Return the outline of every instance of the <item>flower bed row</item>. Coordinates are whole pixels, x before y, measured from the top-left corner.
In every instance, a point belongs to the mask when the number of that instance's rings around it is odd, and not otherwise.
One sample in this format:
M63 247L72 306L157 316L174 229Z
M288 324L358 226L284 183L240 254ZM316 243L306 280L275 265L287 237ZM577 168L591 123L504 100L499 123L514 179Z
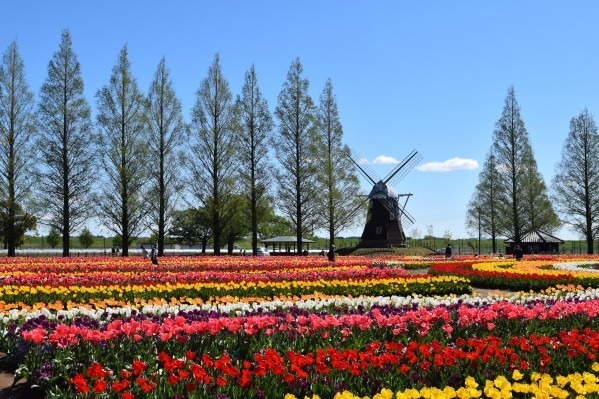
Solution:
M298 269L311 269L319 267L336 268L363 266L371 266L375 260L368 258L347 256L338 258L334 263L328 261L327 257L314 256L264 257L230 257L206 256L184 257L160 257L159 270L184 272L189 271L233 271L275 271ZM141 257L124 257L64 258L33 258L5 257L0 259L0 275L16 273L60 273L66 275L76 273L111 272L128 273L126 272L145 273L157 269L149 260Z
M14 269L0 286L0 349L20 364L16 374L45 388L48 397L129 398L289 398L379 397L432 394L465 397L505 397L510 394L550 392L550 396L592 391L597 379L588 372L582 380L575 377L584 371L596 371L596 355L599 351L599 290L552 289L543 294L515 295L508 300L459 296L470 291L469 278L450 276L403 277L403 270L391 261L339 266L317 260L279 271L264 269L264 275L285 276L285 281L252 281L256 274L248 261L222 260L222 269L187 269L190 275L235 276L225 282L189 282L174 263L166 271L149 268L139 260L123 262L122 284L109 284L98 281L86 288L63 283L24 287L25 281L41 281L26 271ZM475 260L464 262L441 262L430 267L468 264L474 273L510 273L511 278L528 279L575 275L581 271L557 272L545 269L541 261L527 272L511 261L494 262ZM134 284L130 281L146 281L151 275L178 276L179 281ZM119 270L89 265L90 275L113 277ZM551 383L536 381L539 372L554 376ZM53 265L53 277L66 278L68 273ZM15 284L6 284L7 278L14 278ZM573 376L567 383L561 375ZM309 279L320 274L328 278ZM522 385L518 379L532 381Z
M500 261L481 263L473 261L465 262L451 262L437 263L431 266L429 272L434 275L454 275L468 278L474 287L507 289L518 291L539 291L559 285L578 285L595 288L599 287L599 273L578 270L574 271L560 270L554 270L551 262L512 262Z
M426 295L460 294L471 292L468 280L456 277L414 277L407 276L402 278L359 279L303 281L263 282L199 283L175 283L136 285L113 285L85 287L75 286L41 286L33 287L18 285L8 285L0 286L0 300L6 302L21 302L29 305L40 302L51 303L59 300L63 302L72 301L99 301L116 298L127 301L158 298L199 298L205 301L224 296L271 298L281 296L300 296L317 292L329 295L343 295L349 293L356 296L363 295L408 295L415 293Z
M3 285L50 286L58 287L81 286L89 287L118 284L129 285L162 284L214 282L225 283L250 283L284 281L299 281L384 279L408 276L404 269L353 266L340 268L307 268L295 270L267 271L260 271L248 270L243 272L201 271L187 271L183 272L175 271L151 270L144 273L122 272L113 271L109 272L90 272L66 275L62 273L25 274L21 273L10 276L4 276Z
M380 341L365 342L364 349L339 349L329 346L300 353L290 350L280 352L267 346L254 353L234 353L228 350L215 354L195 350L193 343L187 343L174 350L164 351L157 345L159 351L156 356L144 356L138 359L119 353L115 360L105 358L103 362L89 362L71 382L70 389L81 394L87 394L85 376L92 380L103 379L108 397L119 397L124 389L139 397L168 397L178 393L198 390L203 393L196 397L212 397L217 394L233 397L258 397L260 392L269 392L272 397L281 397L290 392L296 395L319 395L330 398L340 390L348 388L360 395L371 395L383 387L392 390L427 387L458 387L464 375L469 375L480 381L512 374L515 369L528 376L533 372L544 372L555 375L592 369L599 346L599 330L574 330L561 331L555 335L540 335L459 339L446 346L434 341L429 343ZM52 367L58 365L63 368L62 373L73 372L76 365L63 361L64 353L55 352ZM131 366L122 367L122 360Z
M137 341L150 337L159 337L160 341L174 340L199 334L217 335L223 333L239 334L240 345L244 345L245 336L265 335L271 337L277 334L284 334L284 340L294 340L290 345L301 347L302 338L325 334L341 343L358 331L363 336L367 330L370 338L383 339L390 335L401 335L403 340L415 339L430 333L433 326L438 323L444 334L436 339L443 341L443 337L467 336L471 327L475 326L479 336L487 331L510 331L523 334L530 330L543 331L549 325L557 323L570 327L599 327L599 299L583 301L531 302L523 305L499 301L478 308L466 304L415 309L407 307L376 306L362 312L338 309L333 312L321 311L316 314L305 310L293 309L287 312L273 312L257 315L231 316L197 310L186 312L182 311L175 314L150 315L141 313L114 320L112 313L105 318L78 317L74 319L49 320L44 316L29 319L20 326L13 322L3 327L3 331L14 334L18 326L23 339L37 344L48 342L62 346L74 345L85 340L95 343L107 342L125 337L132 338Z
M413 399L424 398L447 399L460 398L458 399L486 398L497 399L524 396L536 398L564 398L574 397L578 398L595 397L599 391L598 377L595 373L599 372L599 363L593 363L593 372L583 371L564 376L562 375L552 376L546 373L532 373L530 380L525 380L519 370L514 370L511 376L501 376L491 380L487 379L481 385L470 376L465 379L463 386L456 389L449 387L440 388L432 387L424 387L420 389L409 388L398 392L394 394L391 390L384 388L378 393L373 395L372 399ZM369 399L369 397L361 397L349 391L344 391L335 395L332 399ZM292 394L287 394L283 399L298 399ZM306 395L303 399L320 399L319 395L314 395L310 398Z
M581 302L599 299L599 289L584 289L580 286L559 286L539 293L522 292L503 297L499 291L492 292L486 297L468 295L434 296L423 296L414 293L410 296L332 296L319 294L287 297L282 295L272 300L250 297L238 298L223 296L207 302L197 298L169 299L158 298L150 300L119 301L112 299L90 303L72 302L63 303L59 301L48 303L39 302L30 306L22 303L0 303L0 323L6 325L10 323L22 324L26 320L42 317L47 320L72 320L78 317L84 317L96 320L120 318L129 318L138 313L149 315L173 316L183 312L207 312L211 314L241 315L263 314L267 312L287 312L294 309L299 310L337 313L338 310L347 311L367 311L374 307L388 307L412 309L439 307L452 307L460 304L474 307L489 306L497 302L515 304L552 303L556 301Z

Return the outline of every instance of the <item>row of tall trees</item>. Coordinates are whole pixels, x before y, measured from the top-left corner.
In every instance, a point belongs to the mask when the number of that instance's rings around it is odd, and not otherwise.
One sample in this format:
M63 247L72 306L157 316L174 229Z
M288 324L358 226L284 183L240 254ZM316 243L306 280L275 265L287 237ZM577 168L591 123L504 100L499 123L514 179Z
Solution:
M599 235L599 140L597 127L591 114L585 109L570 121L570 131L563 145L561 161L556 165L556 173L552 181L552 191L551 196L538 169L528 134L523 122L513 86L508 91L501 118L497 121L493 136L493 143L479 176L479 180L467 209L466 226L473 231L480 231L492 239L494 252L496 252L496 239L501 236L511 237L519 244L524 233L541 230L551 233L563 223L569 225L573 230L586 239L589 253L593 253L593 242Z
M37 103L25 80L25 69L15 41L4 54L0 68L0 178L0 228L10 256L14 255L19 235L41 222L60 233L64 256L69 256L70 236L83 228L92 215L97 216L103 225L122 239L122 255L126 256L133 239L143 231L151 230L158 240L159 253L163 253L165 236L171 232L184 232L188 228L173 225L183 219L206 222L209 226L202 239L210 234L216 253L234 237L250 232L254 254L261 234L260 221L276 212L284 215L298 237L297 248L302 251L302 237L320 228L329 229L331 244L339 231L351 225L347 217L357 206L359 183L348 158L332 83L327 81L317 107L309 94L309 81L303 77L303 68L299 59L293 61L279 96L273 117L261 92L254 65L246 72L241 93L235 98L223 74L218 53L200 84L189 124L184 121L181 103L177 97L165 59L160 60L147 95L140 90L131 69L127 46L121 49L108 83L96 92L96 120L83 93L84 85L79 64L69 32L64 30L58 50L48 65L47 77L41 88Z

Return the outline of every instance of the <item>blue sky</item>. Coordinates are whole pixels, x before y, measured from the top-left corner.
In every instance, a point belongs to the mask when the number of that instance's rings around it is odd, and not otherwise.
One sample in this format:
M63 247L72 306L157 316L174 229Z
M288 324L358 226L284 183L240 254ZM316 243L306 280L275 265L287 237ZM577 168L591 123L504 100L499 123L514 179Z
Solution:
M48 63L58 46L62 29L69 28L81 64L87 98L94 108L96 91L107 83L120 49L127 43L134 74L142 91L147 91L159 60L165 56L188 122L195 94L217 52L234 96L240 92L244 73L254 64L264 96L273 110L292 61L299 56L316 103L328 77L333 81L346 143L360 153L380 176L386 176L394 164L373 163L379 157L401 160L414 148L424 156L422 162L394 188L400 193L413 193L406 209L416 218L416 226L424 236L431 224L436 237L451 231L453 238L470 237L464 226L466 206L472 195L509 87L513 84L540 170L549 188L571 120L587 107L592 114L599 115L599 2L593 1L341 1L84 1L4 1L0 31L0 49L3 53L11 42L17 39L31 88L37 93L46 76ZM557 234L563 238L578 238L565 228ZM360 235L361 228L343 234ZM365 192L372 188L364 182Z

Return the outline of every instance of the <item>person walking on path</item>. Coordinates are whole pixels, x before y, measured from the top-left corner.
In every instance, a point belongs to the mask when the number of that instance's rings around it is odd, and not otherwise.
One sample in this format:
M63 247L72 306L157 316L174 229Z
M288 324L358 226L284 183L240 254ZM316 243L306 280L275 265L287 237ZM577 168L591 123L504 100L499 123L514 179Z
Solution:
M157 252L157 246L156 244L152 244L151 252L150 253L150 257L153 264L157 266L158 265Z

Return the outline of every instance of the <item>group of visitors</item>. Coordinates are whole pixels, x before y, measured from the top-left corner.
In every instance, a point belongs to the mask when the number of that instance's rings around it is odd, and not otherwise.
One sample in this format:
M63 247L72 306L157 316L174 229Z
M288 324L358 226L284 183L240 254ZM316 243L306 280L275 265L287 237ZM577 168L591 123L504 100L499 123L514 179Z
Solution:
M157 248L157 244L152 244L152 247L149 255L152 263L157 266L158 264L157 254L158 252ZM142 256L147 259L148 257L148 252L145 247L141 244Z
M516 248L514 250L513 254L515 259L519 261L523 258L523 252L520 246L516 244ZM448 244L445 249L445 259L447 260L451 259L452 255L452 251L451 244Z

